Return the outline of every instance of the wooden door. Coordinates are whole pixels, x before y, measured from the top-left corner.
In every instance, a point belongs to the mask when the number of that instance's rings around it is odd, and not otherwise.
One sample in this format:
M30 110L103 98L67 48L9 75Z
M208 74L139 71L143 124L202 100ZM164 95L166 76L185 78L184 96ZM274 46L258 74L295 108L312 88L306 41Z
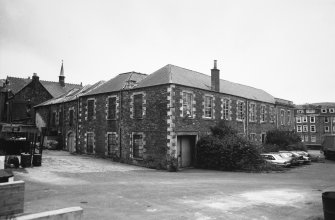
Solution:
M195 141L195 136L189 135L185 135L183 136L178 136L177 139L177 144L178 155L180 162L180 166L183 167L188 167L192 166L193 158L194 147Z
M76 151L75 146L75 140L74 133L71 132L68 136L68 148L69 152L73 153L74 152Z

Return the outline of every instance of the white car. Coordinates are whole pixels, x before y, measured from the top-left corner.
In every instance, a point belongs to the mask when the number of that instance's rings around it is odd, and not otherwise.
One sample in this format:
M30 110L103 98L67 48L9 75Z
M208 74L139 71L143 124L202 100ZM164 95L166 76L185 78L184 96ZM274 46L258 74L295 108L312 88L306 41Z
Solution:
M311 161L310 157L308 153L304 151L291 151L289 152L296 153L301 156L302 156L303 159L305 164L307 163L311 163Z
M290 160L288 161L292 164L291 165L295 166L293 165L298 165L300 164L297 159L292 153L288 152L279 152L278 154L285 159Z
M272 153L264 153L266 154L261 154L262 158L266 161L272 164L273 164L286 167L290 166L291 164L288 159L282 157L278 154Z

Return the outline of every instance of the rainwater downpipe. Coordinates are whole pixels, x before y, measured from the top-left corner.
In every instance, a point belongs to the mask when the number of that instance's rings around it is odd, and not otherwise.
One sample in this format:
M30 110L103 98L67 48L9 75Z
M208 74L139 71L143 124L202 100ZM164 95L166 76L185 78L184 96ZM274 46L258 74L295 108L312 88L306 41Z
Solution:
M122 91L125 89L126 85L130 79L132 75L131 73L128 79L121 90L120 90L119 94L120 100L120 108L119 106L120 111L118 112L120 112L119 121L119 157L121 161L122 155L122 131L121 127L122 127L121 125L123 117L122 119L123 110L122 112L123 109L122 104Z
M248 133L249 119L249 101L247 100L246 114L245 121L246 119L245 126L246 124L245 133L247 139L248 137Z
M78 139L79 127L79 106L80 98L79 96L77 100L77 104L76 119L76 153L78 153L78 141L79 137Z

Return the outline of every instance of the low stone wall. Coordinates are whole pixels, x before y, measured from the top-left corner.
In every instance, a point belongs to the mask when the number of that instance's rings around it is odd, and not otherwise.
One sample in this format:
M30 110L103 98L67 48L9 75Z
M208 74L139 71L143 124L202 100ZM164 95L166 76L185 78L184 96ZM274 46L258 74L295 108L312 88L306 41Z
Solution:
M24 191L25 185L24 181L16 181L12 182L0 183L0 216L9 216L17 214L25 212L24 211Z
M78 220L82 219L83 211L84 210L80 207L68 207L70 208L66 208L57 210L49 211L33 214L22 216L16 217L17 220Z

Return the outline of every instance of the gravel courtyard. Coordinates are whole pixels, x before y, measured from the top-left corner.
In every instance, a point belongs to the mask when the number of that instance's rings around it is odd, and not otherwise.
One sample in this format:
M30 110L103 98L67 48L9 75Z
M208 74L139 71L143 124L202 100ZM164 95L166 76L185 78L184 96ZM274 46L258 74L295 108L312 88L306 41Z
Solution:
M321 192L335 190L334 162L315 163L290 169L283 173L245 173L212 171L193 169L187 169L174 173L143 168L114 162L104 159L79 155L73 155L63 151L44 151L42 166L15 171L15 180L25 180L25 213L32 213L74 206L81 206L84 210L84 219L193 219L197 220L228 219L323 219Z

